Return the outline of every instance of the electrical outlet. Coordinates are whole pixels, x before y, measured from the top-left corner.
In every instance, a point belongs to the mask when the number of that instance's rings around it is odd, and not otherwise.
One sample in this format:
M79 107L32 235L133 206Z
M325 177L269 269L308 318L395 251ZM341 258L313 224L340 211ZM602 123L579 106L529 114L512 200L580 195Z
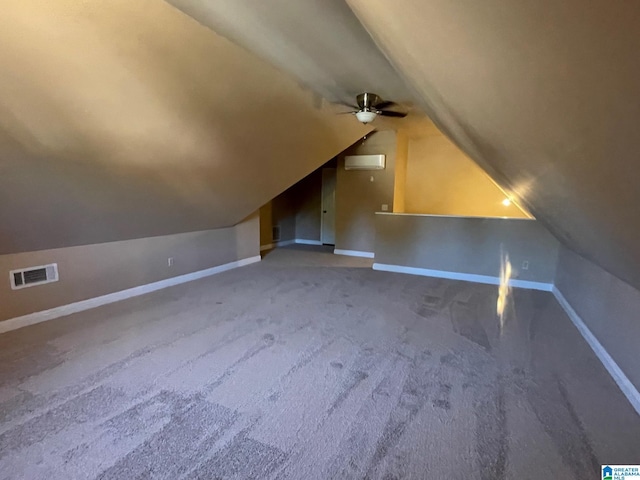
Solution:
M170 267L174 265L174 259L173 257L169 257L167 261L168 266Z
M528 270L529 268L529 261L526 261L526 260L522 262L522 270Z
M381 206L381 210L384 211L388 211L389 207L388 208L388 204L382 204Z

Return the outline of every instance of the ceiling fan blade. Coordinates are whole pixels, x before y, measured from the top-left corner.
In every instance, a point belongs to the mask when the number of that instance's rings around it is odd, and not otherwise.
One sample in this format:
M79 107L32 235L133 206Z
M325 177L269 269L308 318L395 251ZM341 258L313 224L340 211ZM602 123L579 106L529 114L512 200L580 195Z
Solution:
M383 116L394 117L403 118L407 116L407 113L398 112L390 111L379 111L379 115Z
M358 112L356 111L347 111L343 112L337 112L336 114L342 115L343 114L355 114Z
M379 110L390 107L396 105L396 103L391 101L384 101L375 105L375 108Z

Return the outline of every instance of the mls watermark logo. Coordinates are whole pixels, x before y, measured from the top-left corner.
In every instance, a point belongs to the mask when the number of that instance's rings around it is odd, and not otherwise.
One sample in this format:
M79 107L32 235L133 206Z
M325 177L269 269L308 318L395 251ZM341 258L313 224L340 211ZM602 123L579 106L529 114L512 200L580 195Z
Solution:
M615 465L611 466L607 465L603 465L601 470L602 476L602 480L640 480L640 465Z
M603 466L602 469L602 480L613 480L612 476L613 474L613 469L609 466Z

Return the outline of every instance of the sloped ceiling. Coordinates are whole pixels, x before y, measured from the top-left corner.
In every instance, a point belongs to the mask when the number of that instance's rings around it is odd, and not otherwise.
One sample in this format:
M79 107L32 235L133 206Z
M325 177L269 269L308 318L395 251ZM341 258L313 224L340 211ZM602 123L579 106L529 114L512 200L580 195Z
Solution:
M345 100L355 92L368 89L397 101L413 100L436 122L437 126L522 203L565 244L630 283L640 287L640 186L640 136L637 132L640 114L640 6L634 1L530 0L515 2L506 0L466 1L436 0L326 0L257 2L249 0L169 0L175 5L299 78L307 86L330 97ZM362 37L363 25L379 48L377 54ZM397 77L390 73L389 64L393 65ZM354 12L362 25L354 24ZM380 51L389 61L381 61Z
M171 0L114 1L84 0L24 0L4 4L0 24L0 153L0 221L3 225L0 252L33 249L46 240L47 246L199 229L232 224L367 131L349 116L330 115L312 91L331 100L347 100L366 89L396 101L416 101L438 126L497 181L522 199L527 208L567 245L633 285L640 288L640 167L640 100L640 8L635 1L582 0L466 1L436 0L270 0ZM254 53L248 53L219 35Z
M298 81L207 28L162 0L22 0L3 4L0 25L0 254L231 226L371 130L349 116L339 115L317 94L300 86Z
M564 243L635 286L640 288L640 133L640 5L636 2L534 0L517 2L504 0L464 1L438 0L347 0L352 8L406 81L414 88L421 105L443 130L498 181L519 195L534 215Z
M344 0L270 0L266 1L246 0L167 0L172 4L210 28L260 56L279 68L292 74L304 84L331 101L354 102L357 94L364 92L374 92L386 99L405 101L411 98L404 82L378 48Z

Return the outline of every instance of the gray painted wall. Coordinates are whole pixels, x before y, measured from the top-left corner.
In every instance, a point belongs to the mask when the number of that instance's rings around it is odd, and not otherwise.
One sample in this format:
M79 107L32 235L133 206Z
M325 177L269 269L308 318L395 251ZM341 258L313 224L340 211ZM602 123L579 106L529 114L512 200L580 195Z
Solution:
M259 209L260 235L260 246L272 244L272 201L269 201Z
M365 141L359 141L341 154L336 161L327 162L326 167L337 168L336 177L336 192L335 247L339 249L373 252L375 247L375 212L381 210L383 204L387 204L390 212L393 208L396 150L397 152L397 133L391 129L369 135ZM321 239L322 166L276 197L261 209L261 244L265 245L272 242L267 240L268 230L264 223L270 221L274 225L281 225L281 241L294 239L317 240ZM344 171L344 155L386 154L386 169L377 171Z
M289 190L287 190L273 199L271 212L272 216L272 226L280 226L280 241L286 241L295 239L296 229L296 212L294 202Z
M638 342L640 338L640 292L628 284L608 273L598 266L564 247L560 251L555 285L599 341L634 385L640 390L640 356L638 352Z
M290 193L290 189L282 193L261 207L259 211L260 217L260 245L268 245L274 243L273 234L273 227L280 226L280 237L278 241L283 241L294 240L296 233L296 206L293 198Z
M314 171L266 204L260 209L261 235L261 245L266 245L272 243L271 232L272 225L279 225L281 229L281 241L296 239L315 240L319 241L321 233L321 204L322 182L322 168Z
M376 214L376 225L375 262L379 263L478 275L499 276L500 268L501 250L508 254L513 267L513 279L550 283L554 281L559 248L557 240L540 224L534 220L473 217L446 217L404 214ZM521 267L524 260L529 262L529 269L524 271Z
M340 155L338 163L336 191L336 248L340 249L373 252L375 248L376 225L375 212L380 211L382 204L387 204L390 212L393 209L395 163L397 146L396 131L387 130L369 135L364 143L359 142ZM345 171L344 166L344 155L365 155L367 154L386 154L386 169L376 171Z
M454 217L402 214L377 214L375 256L378 263L471 274L499 276L501 247L508 253L514 269L514 278L554 284L633 384L640 390L640 356L637 351L640 337L640 291L604 270L600 267L563 246L537 221L524 219ZM524 260L529 262L529 270L520 269Z
M255 214L234 227L154 237L14 254L0 255L0 321L111 293L224 264L259 254L259 216ZM57 262L60 278L58 282L11 291L8 271L19 268ZM168 267L168 257L174 257L174 266Z
M322 174L322 170L318 169L291 188L295 189L296 200L295 235L297 239L315 240L320 241L321 235L321 214Z

